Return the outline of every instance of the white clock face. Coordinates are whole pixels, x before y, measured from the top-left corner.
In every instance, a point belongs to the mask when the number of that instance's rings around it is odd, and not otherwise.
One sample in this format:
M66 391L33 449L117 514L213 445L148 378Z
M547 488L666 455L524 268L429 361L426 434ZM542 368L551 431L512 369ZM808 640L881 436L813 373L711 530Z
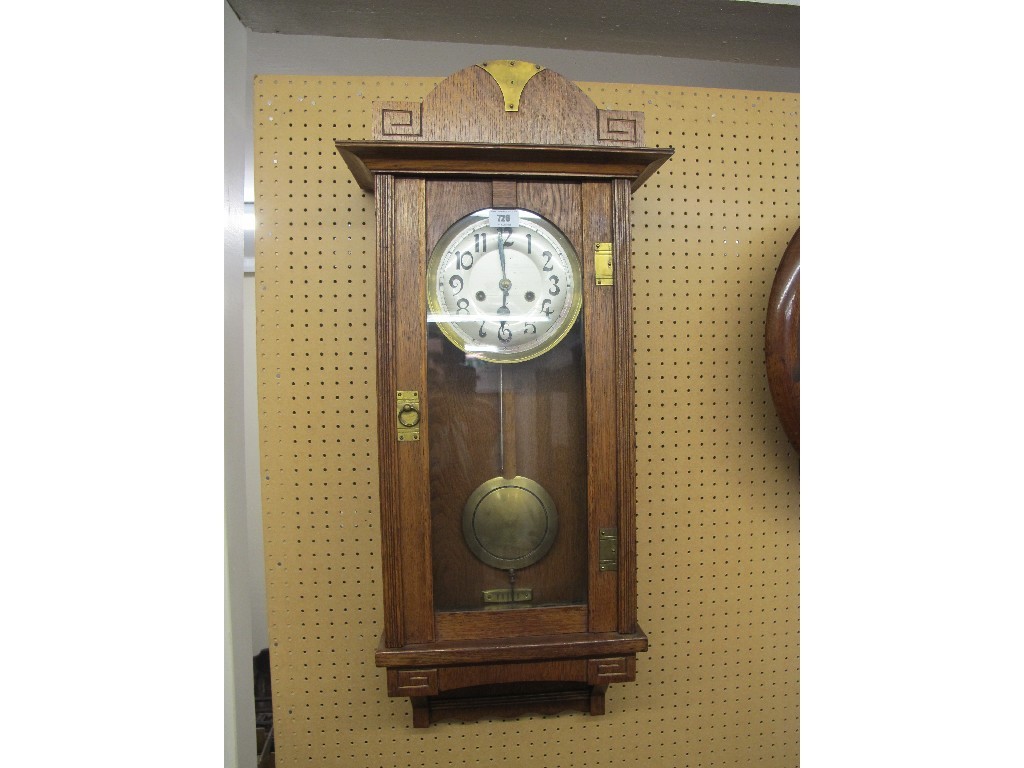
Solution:
M448 339L469 355L492 362L519 362L539 356L556 345L569 332L579 313L582 299L579 259L567 238L551 223L535 213L520 209L505 210L483 209L460 220L443 235L428 260L427 286L429 311L428 322L435 322Z

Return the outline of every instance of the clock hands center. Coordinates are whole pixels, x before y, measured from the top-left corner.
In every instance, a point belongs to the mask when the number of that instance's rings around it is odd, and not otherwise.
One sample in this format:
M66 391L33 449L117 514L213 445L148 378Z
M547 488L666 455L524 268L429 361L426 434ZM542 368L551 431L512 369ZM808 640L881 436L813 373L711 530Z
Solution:
M511 313L507 303L512 284L507 275L505 251L504 249L505 241L503 230L498 227L498 247L502 278L499 281L498 287L502 291L503 297L502 305L497 310L497 314L502 315L507 315Z

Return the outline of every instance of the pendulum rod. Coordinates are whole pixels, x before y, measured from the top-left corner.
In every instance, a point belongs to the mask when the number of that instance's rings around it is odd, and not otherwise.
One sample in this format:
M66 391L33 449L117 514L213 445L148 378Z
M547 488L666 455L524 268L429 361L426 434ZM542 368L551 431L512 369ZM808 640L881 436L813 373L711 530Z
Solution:
M505 472L505 425L504 406L503 365L498 365L499 377L499 455L500 471L503 477L506 477Z
M514 479L517 474L516 447L516 412L515 381L516 377L510 370L510 386L507 392L504 383L504 375L505 365L500 365L499 370L499 414L500 424L499 437L500 443L499 454L501 474L505 479Z

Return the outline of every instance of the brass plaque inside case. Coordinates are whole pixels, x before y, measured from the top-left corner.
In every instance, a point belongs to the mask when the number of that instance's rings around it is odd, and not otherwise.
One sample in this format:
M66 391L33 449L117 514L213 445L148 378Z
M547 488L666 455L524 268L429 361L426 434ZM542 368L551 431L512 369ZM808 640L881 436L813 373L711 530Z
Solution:
M532 600L532 588L516 588L514 589L504 588L502 589L493 589L483 591L482 595L484 604L522 602L528 602Z
M484 482L471 494L464 507L463 518L463 533L468 547L483 562L502 569L522 568L537 562L547 554L554 542L557 532L557 511L552 498L539 483L521 476L510 479L497 477Z

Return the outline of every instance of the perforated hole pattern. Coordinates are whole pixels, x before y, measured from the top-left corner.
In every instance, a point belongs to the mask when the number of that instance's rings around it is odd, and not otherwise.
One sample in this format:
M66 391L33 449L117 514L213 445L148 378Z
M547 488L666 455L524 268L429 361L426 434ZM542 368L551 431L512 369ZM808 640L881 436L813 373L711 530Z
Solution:
M675 146L675 156L635 193L632 204L638 513L638 615L651 649L637 658L637 682L610 686L604 717L571 714L412 728L408 699L389 699L372 655L381 633L381 576L375 428L374 199L358 188L333 146L334 139L368 139L371 100L420 100L436 79L257 76L255 83L255 150L257 233L257 343L263 507L277 765L282 766L777 766L798 765L799 463L775 416L764 370L763 337L767 298L779 259L799 223L799 95L654 86L580 84L601 108L645 111L647 146Z

